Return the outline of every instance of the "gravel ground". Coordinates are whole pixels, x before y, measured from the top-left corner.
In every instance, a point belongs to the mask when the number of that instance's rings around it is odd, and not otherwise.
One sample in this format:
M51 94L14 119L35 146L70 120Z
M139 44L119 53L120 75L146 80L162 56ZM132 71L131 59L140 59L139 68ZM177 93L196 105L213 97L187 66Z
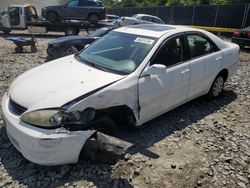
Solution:
M112 187L116 188L123 187L215 187L236 187L245 188L250 187L250 86L250 48L240 53L241 63L238 73L226 84L225 92L219 99L209 102L202 98L197 99L169 112L150 122L145 126L133 132L120 132L119 137L136 144L135 149L125 156L124 160L119 161L112 165L106 164L96 164L91 162L81 161L77 164L52 167L43 167L29 162L12 146L7 137L2 117L0 117L0 187ZM39 39L39 52L35 54L31 53L15 54L13 45L1 38L0 39L0 98L4 94L12 81L19 75L29 69L43 63L46 55L46 42L51 39Z

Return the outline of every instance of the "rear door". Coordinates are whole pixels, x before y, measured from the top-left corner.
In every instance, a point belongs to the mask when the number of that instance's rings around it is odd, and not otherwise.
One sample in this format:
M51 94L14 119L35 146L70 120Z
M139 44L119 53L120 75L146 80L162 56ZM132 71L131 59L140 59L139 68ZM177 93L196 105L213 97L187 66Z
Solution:
M93 12L97 12L95 11L98 5L97 2L93 1L83 0L79 0L79 6L80 10L79 12L81 17L86 18L88 17L89 13Z
M190 82L190 86L188 94L188 98L193 98L200 95L200 94L204 94L204 92L208 90L211 84L215 78L218 72L223 58L222 53L219 49L208 37L203 34L199 32L190 32L192 33L187 33L186 37L187 45L189 49L189 53L191 72Z
M81 11L80 10L78 4L79 4L79 0L70 0L72 1L68 1L68 2L65 6L62 13L63 17L67 19L78 19L80 16Z

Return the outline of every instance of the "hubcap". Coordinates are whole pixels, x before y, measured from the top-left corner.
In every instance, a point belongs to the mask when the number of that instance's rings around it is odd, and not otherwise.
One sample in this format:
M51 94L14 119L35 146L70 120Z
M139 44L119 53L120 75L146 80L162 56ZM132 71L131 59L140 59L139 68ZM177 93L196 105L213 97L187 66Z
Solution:
M221 76L217 78L214 84L213 89L213 96L216 97L220 94L223 88L224 82L223 76L222 78Z

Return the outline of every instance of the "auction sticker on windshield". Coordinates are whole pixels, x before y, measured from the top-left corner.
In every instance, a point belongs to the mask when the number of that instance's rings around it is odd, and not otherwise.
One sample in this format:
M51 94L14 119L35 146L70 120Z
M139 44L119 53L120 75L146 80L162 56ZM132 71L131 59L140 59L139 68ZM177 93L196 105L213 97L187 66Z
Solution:
M150 44L149 45L153 44L154 40L146 38L137 37L134 41L135 42L146 44Z

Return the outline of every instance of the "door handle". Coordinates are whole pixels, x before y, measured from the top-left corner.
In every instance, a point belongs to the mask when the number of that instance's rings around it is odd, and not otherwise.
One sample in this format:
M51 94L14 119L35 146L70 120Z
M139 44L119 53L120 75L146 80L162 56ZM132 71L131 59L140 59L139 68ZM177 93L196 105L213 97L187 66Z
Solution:
M217 61L222 59L222 56L218 57L216 59Z
M184 69L186 70L182 70L181 73L182 74L184 74L190 72L190 69Z

